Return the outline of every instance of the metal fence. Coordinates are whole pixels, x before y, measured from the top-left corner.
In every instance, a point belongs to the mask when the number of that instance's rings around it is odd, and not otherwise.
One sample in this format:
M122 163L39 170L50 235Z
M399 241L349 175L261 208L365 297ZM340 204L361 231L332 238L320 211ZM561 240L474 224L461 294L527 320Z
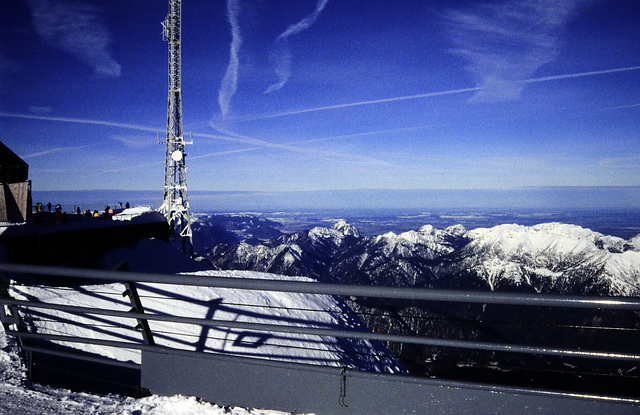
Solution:
M595 396L589 393L553 391L491 384L361 372L352 368L327 367L182 350L156 344L148 321L156 321L220 328L249 330L261 332L357 339L462 349L612 361L640 362L639 351L586 350L580 347L572 348L423 337L412 335L376 333L372 331L237 321L233 319L215 319L146 312L136 289L136 284L147 283L249 290L448 303L488 304L594 310L640 311L640 298L570 296L439 290L397 287L361 286L309 282L185 275L146 274L11 264L0 264L0 268L5 284L0 293L3 308L0 314L7 334L19 338L25 351L104 362L142 371L141 386L162 394L182 393L195 395L224 404L320 413L429 413L433 411L440 413L566 413L570 409L584 411L609 411L617 413L636 413L640 408L640 398L625 396ZM73 305L44 303L35 299L21 300L11 298L7 286L9 279L27 281L24 276L67 281L102 283L118 282L126 285L132 311L120 311L111 307L102 309ZM31 332L20 318L24 310L53 310L74 314L135 319L141 334L139 339L108 340L103 338ZM142 363L120 362L93 355L80 355L48 347L40 341L89 344L142 351ZM378 398L372 403L372 395Z

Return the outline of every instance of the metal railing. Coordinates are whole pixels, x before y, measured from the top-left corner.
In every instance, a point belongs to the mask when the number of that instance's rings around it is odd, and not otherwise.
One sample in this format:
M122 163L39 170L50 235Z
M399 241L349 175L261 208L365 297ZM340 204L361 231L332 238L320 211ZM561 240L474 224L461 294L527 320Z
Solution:
M0 292L3 321L7 334L22 339L25 350L64 356L70 353L46 348L41 344L28 344L36 340L95 345L148 352L173 353L178 357L197 353L154 343L155 333L149 328L148 321L194 325L205 328L255 330L261 332L357 339L462 349L590 359L609 361L640 362L640 353L636 351L587 350L581 347L573 348L438 338L413 335L377 333L368 330L328 327L320 327L240 321L234 319L204 318L145 311L142 303L135 290L136 284L146 283L261 291L329 295L351 298L356 297L422 301L440 303L462 303L544 307L593 310L612 310L640 312L640 297L612 297L572 296L443 290L399 287L362 286L293 280L274 280L181 274L175 275L94 270L13 264L0 264L0 273L6 286ZM53 279L77 280L85 284L89 281L93 284L122 283L127 287L134 306L130 312L112 308L97 308L77 305L49 303L34 299L27 300L11 298L6 288L7 279L24 280L24 276L35 276L42 280ZM139 323L142 333L137 341L129 339L111 340L103 338L92 338L61 334L31 332L22 324L16 324L21 310L53 310L64 313L133 319ZM134 363L113 361L113 364L129 368L141 367ZM78 358L99 361L109 360L98 356L82 356ZM639 406L640 400L626 397L622 400ZM202 355L219 354L208 352L196 352Z
M298 281L187 275L175 275L94 270L12 264L0 264L0 272L111 282L134 283L155 283L179 285L265 291L392 299L485 304L617 310L640 311L640 298L630 297L605 297L571 296L444 290L398 287L364 286ZM640 353L616 352L481 342L477 341L427 338L410 335L375 333L370 331L340 330L332 328L301 327L286 325L190 317L132 311L128 312L114 310L2 298L1 302L8 306L57 310L66 312L132 318L144 322L148 320L199 325L205 327L216 327L347 338L482 350L603 359L640 361ZM10 330L6 334L27 338L38 338L74 342L90 342L95 340L51 335ZM119 342L102 341L103 345L141 349L142 345Z

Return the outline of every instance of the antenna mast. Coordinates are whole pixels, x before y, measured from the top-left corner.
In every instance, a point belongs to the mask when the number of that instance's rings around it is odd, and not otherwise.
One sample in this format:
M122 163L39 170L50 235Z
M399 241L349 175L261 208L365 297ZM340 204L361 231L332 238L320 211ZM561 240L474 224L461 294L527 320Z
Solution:
M167 219L172 231L178 231L182 241L183 252L193 254L192 233L190 223L189 205L187 197L186 168L184 146L193 142L185 142L183 134L182 117L181 74L181 6L182 0L169 0L169 12L163 23L163 37L168 43L169 77L167 122L166 139L164 143L166 147L165 162L165 178L163 203L159 210Z

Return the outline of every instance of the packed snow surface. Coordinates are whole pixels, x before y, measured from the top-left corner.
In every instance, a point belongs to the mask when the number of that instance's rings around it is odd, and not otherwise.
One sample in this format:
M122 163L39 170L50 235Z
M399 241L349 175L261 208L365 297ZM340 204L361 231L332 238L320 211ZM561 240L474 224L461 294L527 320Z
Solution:
M341 300L333 296L173 285L138 283L137 288L145 312L150 313L240 322L249 322L307 327L347 329L352 328L366 330L364 325ZM401 372L401 367L385 347L362 340L343 340L332 337L283 333L267 333L242 329L231 329L220 327L207 327L149 320L156 344L178 349L229 354L240 356L335 366L351 365L363 370L392 373ZM135 319L103 316L75 315L53 310L31 310L24 320L37 332L119 341L141 342L141 334L133 329L136 324ZM131 310L131 303L123 294L126 287L119 283L84 286L79 288L13 285L11 295L17 299L36 299L49 303L125 311ZM136 350L77 343L69 346L122 361L140 362L140 352ZM291 277L244 271L202 271L194 274L206 278L212 276L234 278L311 281L304 277Z

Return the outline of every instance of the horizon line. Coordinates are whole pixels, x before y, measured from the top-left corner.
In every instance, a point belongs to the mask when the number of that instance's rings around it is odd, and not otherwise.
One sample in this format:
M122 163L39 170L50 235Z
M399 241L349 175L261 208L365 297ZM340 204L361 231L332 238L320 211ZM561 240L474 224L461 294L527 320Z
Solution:
M308 189L304 190L300 189L294 190L252 190L248 189L236 190L224 190L220 189L214 190L190 189L190 193L196 192L241 193L293 193L316 192L374 192L391 191L404 192L427 191L513 191L526 190L549 189L640 189L640 185L561 185L557 186L527 186L507 188L420 188L414 189L404 188L400 189L378 188L338 189ZM113 192L117 191L128 192L156 192L162 190L154 189L45 189L43 190L32 190L32 192L87 192L98 191Z

